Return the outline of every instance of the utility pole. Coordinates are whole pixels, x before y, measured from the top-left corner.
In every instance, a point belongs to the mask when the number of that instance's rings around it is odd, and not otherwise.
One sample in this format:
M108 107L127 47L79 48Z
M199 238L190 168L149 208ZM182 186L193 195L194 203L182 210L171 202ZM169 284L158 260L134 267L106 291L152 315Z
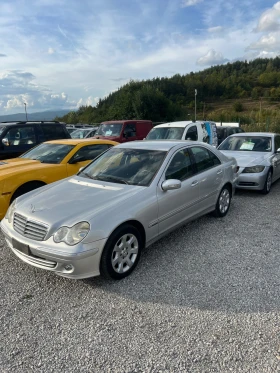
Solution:
M28 121L27 112L26 105L28 104L24 103L25 107L26 121Z
M261 118L262 104L262 97L260 97L260 103L259 118L259 126L261 122Z
M197 89L195 89L195 122L196 120L196 99L197 93Z

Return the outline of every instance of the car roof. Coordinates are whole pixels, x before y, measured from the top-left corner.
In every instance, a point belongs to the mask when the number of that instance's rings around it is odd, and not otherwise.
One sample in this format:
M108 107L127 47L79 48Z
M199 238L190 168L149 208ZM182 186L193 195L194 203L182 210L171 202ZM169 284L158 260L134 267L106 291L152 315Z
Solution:
M95 144L111 144L115 145L118 144L117 142L109 140L95 139L87 138L89 139L67 139L53 140L47 141L44 143L58 144L69 145L88 144L88 145Z
M140 149L147 150L169 151L171 149L177 146L182 145L188 146L195 145L205 145L207 146L209 144L198 142L199 141L179 140L154 140L156 141L150 140L143 140L141 141L136 141L126 142L119 145L118 144L118 148Z
M185 128L186 126L190 124L193 124L204 123L200 121L192 122L194 121L178 121L176 122L171 122L160 124L154 127L155 128L177 127Z
M129 119L123 119L121 120L104 121L100 123L102 124L110 124L128 122L135 122L140 123L147 122L151 122L151 120L145 120Z
M230 137L237 136L243 137L246 136L267 136L265 137L269 136L272 137L280 134L275 133L265 132L245 132L243 133L237 133L230 136Z
M65 124L64 122L54 121L41 121L37 120L39 121L8 121L0 122L0 125L6 126L23 125L27 125L25 126L32 124Z

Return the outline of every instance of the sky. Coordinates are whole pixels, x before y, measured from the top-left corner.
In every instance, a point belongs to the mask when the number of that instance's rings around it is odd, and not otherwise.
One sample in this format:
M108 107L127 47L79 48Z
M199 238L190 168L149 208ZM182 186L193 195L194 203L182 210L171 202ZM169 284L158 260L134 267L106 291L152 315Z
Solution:
M178 73L185 74L201 70L218 64L262 57L274 57L280 54L280 1L263 0L78 0L1 0L0 5L0 115L24 112L24 102L29 112L64 109L74 110L83 105L95 105L97 101L131 80L141 80L160 76L168 77Z

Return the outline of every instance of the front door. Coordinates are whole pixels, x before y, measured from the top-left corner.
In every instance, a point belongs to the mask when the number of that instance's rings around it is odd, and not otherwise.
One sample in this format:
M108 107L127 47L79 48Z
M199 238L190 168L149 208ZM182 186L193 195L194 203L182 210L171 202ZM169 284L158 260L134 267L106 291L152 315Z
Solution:
M157 193L159 210L158 214L159 234L162 234L174 227L187 220L196 214L196 205L199 200L199 184L197 179L194 175L194 169L188 149L187 148L177 151L171 160L157 187ZM163 191L161 187L162 182L168 179L176 179L181 181L181 188L176 190Z
M29 150L37 144L36 135L34 126L14 126L9 129L4 136L8 140L8 144L6 145L3 144L3 149L1 153L3 153L2 159L13 158L17 157Z

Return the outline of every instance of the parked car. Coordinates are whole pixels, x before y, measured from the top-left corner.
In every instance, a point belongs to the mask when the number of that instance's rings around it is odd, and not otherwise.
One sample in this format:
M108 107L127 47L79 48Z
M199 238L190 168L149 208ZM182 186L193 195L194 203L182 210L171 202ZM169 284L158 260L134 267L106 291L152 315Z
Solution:
M98 127L94 127L90 126L92 127L82 128L77 129L71 133L71 137L75 139L89 138L94 136L96 132L97 128Z
M240 127L222 126L217 126L217 130L218 144L219 145L229 136L238 133L244 133L245 131Z
M117 142L121 143L131 141L139 140L143 140L147 135L153 126L152 121L148 120L121 120L119 121L109 121L101 123L98 129L95 134L95 138L106 139L110 139Z
M83 124L79 123L77 124L66 124L66 128L70 134L76 130L80 128L98 128L99 124L96 123L95 125Z
M181 121L179 122L173 122L161 124L154 127L149 133L146 138L146 140L164 140L168 139L181 140L185 140L198 141L208 143L216 147L218 144L216 129L216 123L207 121Z
M272 183L276 181L280 176L280 134L264 133L255 133L241 133L230 136L220 145L218 149L227 156L236 158L239 168L237 184L237 188L244 189L258 190L265 194L269 193Z
M140 141L118 145L108 150L87 166L77 175L39 189L17 199L13 202L1 223L1 227L9 247L23 261L36 267L49 270L68 278L78 279L100 275L115 279L120 279L130 274L137 265L143 247L148 246L177 227L202 215L212 212L219 217L223 217L228 213L234 191L235 175L237 164L235 159L229 159L210 145L195 142L175 141Z
M45 141L59 139L72 138L66 128L65 124L57 121L17 121L15 122L0 122L0 160L2 159L15 158L37 145Z
M6 212L11 202L21 195L45 185L72 175L78 172L80 168L86 165L100 154L112 146L117 145L118 143L106 140L73 140L56 140L43 143L30 150L20 157L3 161L0 161L0 220L3 219Z

